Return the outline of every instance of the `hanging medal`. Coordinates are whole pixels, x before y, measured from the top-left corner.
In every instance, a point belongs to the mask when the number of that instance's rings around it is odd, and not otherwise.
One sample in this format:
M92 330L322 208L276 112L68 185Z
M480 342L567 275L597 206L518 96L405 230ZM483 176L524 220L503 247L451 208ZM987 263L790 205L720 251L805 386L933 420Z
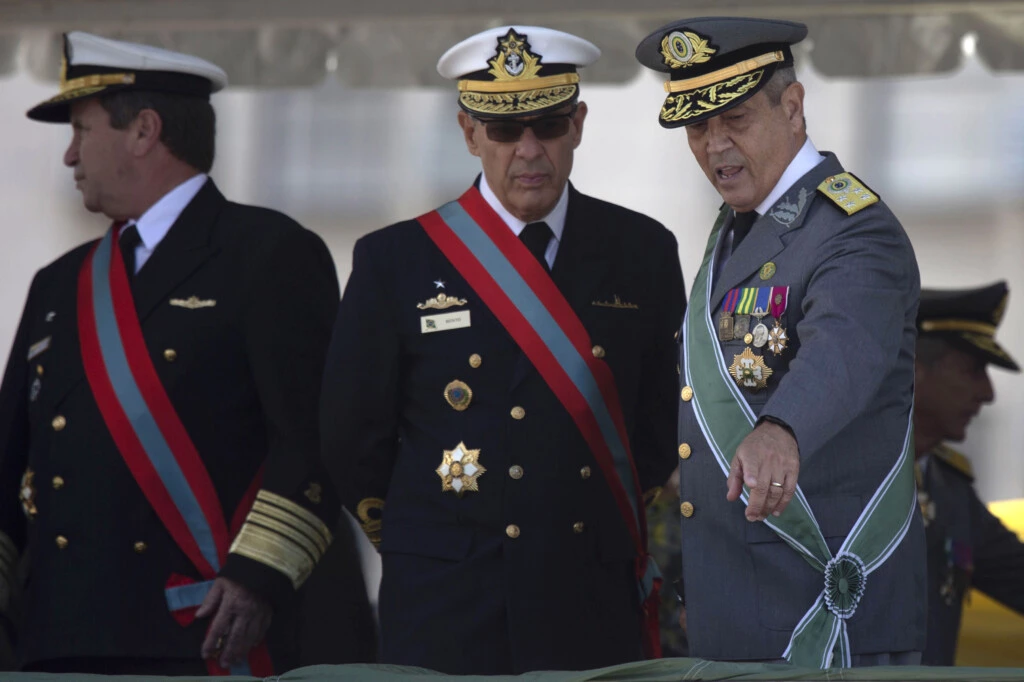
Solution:
M734 318L733 314L739 299L740 289L733 289L727 293L723 301L722 309L719 314L718 325L718 337L721 342L725 342L732 341L734 337Z
M788 286L771 287L770 294L770 312L775 321L774 326L768 333L767 345L770 351L777 356L782 354L788 344L788 336L786 330L780 322L788 304Z

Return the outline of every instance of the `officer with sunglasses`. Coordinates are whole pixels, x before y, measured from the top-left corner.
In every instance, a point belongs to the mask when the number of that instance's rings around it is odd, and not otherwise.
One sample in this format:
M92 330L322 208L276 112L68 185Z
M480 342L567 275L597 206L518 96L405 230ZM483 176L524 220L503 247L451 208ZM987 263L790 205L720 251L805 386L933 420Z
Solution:
M451 674L516 674L534 670L596 668L656 655L657 596L653 564L646 559L644 505L676 466L675 412L678 389L676 334L686 299L674 236L647 216L579 193L568 181L575 149L580 145L588 106L579 100L579 69L597 60L599 49L574 35L539 27L507 26L484 31L452 47L437 63L440 74L457 82L460 124L468 151L481 159L482 173L463 195L432 213L373 232L355 244L352 270L336 321L322 393L324 454L345 502L382 553L383 571L380 599L382 662L420 666Z

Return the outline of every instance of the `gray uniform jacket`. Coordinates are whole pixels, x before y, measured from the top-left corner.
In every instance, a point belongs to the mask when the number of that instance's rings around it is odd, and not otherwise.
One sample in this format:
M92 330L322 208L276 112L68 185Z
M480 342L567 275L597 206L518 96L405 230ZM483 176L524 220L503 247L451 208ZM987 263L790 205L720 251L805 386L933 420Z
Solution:
M821 183L844 171L835 155L830 155L798 181L766 214L760 217L721 270L714 284L709 308L716 322L727 292L738 287L788 286L788 305L779 322L789 337L787 347L777 356L766 346L752 349L773 371L765 389L740 389L755 414L776 416L792 427L801 453L799 483L834 554L902 450L912 409L916 312L920 285L917 264L909 239L891 211L880 201L848 215L841 205L817 190ZM679 422L679 443L691 446L679 472L683 503L682 550L691 656L723 660L777 659L782 656L794 628L823 589L823 576L764 524L745 521L743 502L726 502L726 477L707 445L684 389ZM852 655L922 650L924 645L926 588L924 535L920 516L915 513L909 532L884 565L868 577L865 595L848 623ZM719 343L727 367L749 346L742 337ZM771 328L775 321L766 316L762 321ZM732 217L722 227L727 235Z
M954 665L965 593L970 586L1024 615L1024 544L987 509L974 490L972 473L967 458L945 446L934 451L923 474L923 490L930 517L926 530L928 553L929 604L927 645L921 662L926 665Z

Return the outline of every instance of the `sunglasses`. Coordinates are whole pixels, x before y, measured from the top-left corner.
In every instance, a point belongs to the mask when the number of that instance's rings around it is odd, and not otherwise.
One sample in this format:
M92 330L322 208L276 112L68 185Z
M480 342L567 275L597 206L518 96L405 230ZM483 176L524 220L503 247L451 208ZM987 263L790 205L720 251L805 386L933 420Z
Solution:
M519 141L525 132L526 128L531 128L537 140L552 140L563 136L568 133L577 109L575 105L570 112L562 114L550 115L527 121L500 119L475 119L484 125L487 137L492 141L502 143L510 143Z

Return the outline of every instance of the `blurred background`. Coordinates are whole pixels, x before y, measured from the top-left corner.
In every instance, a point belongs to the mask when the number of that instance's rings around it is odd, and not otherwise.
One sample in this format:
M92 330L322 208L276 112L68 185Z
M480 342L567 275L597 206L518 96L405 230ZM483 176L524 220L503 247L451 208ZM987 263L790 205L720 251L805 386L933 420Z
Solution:
M811 37L796 52L799 75L806 87L809 132L818 149L836 152L843 164L886 200L912 237L926 287L968 287L1006 278L1012 292L999 340L1019 360L1024 355L1024 2L789 1L521 0L513 4L460 0L366 2L314 0L62 0L32 1L0 0L0 194L5 236L0 252L0 354L6 357L33 272L71 247L101 235L107 222L84 212L70 172L60 161L71 136L68 126L37 124L23 117L26 109L56 92L62 30L84 30L194 53L224 66L233 85L213 100L219 116L217 160L212 175L229 199L282 209L324 238L333 252L342 285L349 274L351 247L359 235L429 210L465 191L480 167L466 151L456 124L456 92L433 71L437 59L448 46L490 25L538 23L580 34L602 47L603 59L582 74L582 97L591 108L571 179L579 190L649 214L676 233L688 289L699 264L719 199L690 156L684 132L664 130L657 123L662 77L641 69L631 54L639 39L664 22L698 14L739 14L796 19L809 24ZM962 448L975 464L978 490L985 502L1024 497L1024 377L992 369L997 402L977 417ZM372 584L374 556L366 555Z

